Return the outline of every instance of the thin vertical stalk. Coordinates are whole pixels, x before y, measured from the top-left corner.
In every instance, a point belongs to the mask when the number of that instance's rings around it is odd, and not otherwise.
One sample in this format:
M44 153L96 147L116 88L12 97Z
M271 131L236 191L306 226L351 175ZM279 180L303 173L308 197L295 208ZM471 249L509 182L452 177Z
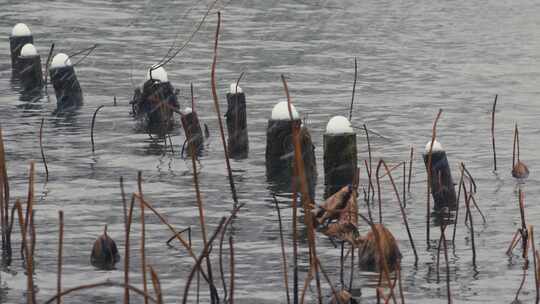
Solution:
M152 211L158 218L173 234L180 242L187 251L190 257L196 262L198 258L194 253L192 248L188 242L182 238L181 234L173 227L169 224L165 218L152 206L149 202L142 198L140 194L134 192L133 196L143 203L145 207ZM211 283L207 275L202 269L198 268L203 278L206 282Z
M458 192L456 204L456 212L454 222L453 232L452 239L452 243L455 249L455 239L457 226L459 213L459 205L460 207L459 201L460 203L461 189L463 187L465 187L464 182L464 166L460 166L460 181L458 185Z
M157 304L161 304L163 303L161 286L159 278L152 266L149 266L149 268L151 275L152 282L155 294L156 294Z
M533 254L534 278L535 276L535 293L536 291L535 298L535 303L538 304L540 301L539 284L539 280L537 268L538 263L537 258L534 240L534 230L532 224L530 227L529 225L530 241L531 247Z
M406 163L404 160L403 165L403 190L402 188L403 194L403 205L405 208L407 204L406 203Z
M193 172L193 179L195 190L197 203L199 214L199 220L201 228L203 243L206 245L208 241L205 220L205 216L204 207L200 190L199 182L198 177L198 173L196 159L196 150L195 143L192 139L191 131L187 127L186 131L186 135L188 138L189 147L191 156ZM212 297L212 304L214 301L214 293L212 292L214 283L213 282L213 277L211 269L211 264L210 260L209 255L206 255L206 262L208 273L208 277L210 281L210 293ZM192 94L192 103L194 106L194 98ZM218 32L219 30L219 16L218 18ZM225 283L223 288L226 290ZM221 258L220 261L221 264Z
M444 250L445 261L446 267L446 278L447 296L448 304L452 303L451 291L450 286L450 274L449 265L448 252L447 247L445 234L446 226L445 226L441 229L443 246Z
M214 105L216 112L218 120L221 138L224 150L224 155L226 163L228 174L229 181L232 194L233 200L236 205L238 204L237 194L232 174L232 170L230 164L229 155L225 137L222 119L219 104L216 86L216 79L215 74L217 59L217 52L218 48L219 34L221 23L221 12L218 11L217 14L218 17L214 43L214 52L212 65L211 70L211 86Z
M22 238L22 246L25 253L25 261L27 269L27 303L32 304L36 303L35 298L33 279L33 268L30 249L28 249L27 236L27 231L25 221L23 217L22 208L19 200L17 200L16 205L17 210L18 214L19 222Z
M522 238L522 243L523 253L522 255L524 259L527 259L528 255L528 241L529 235L527 229L526 220L525 220L524 199L524 194L521 189L520 187L519 190L519 202L521 221L522 226L521 230Z
M104 105L100 105L95 111L92 118L91 125L91 137L92 153L96 152L95 151L94 138L94 129L96 116L99 110L104 107Z
M47 59L45 63L45 72L44 79L45 89L47 88L48 82L47 84L49 66L50 62L52 58L52 55L54 51L55 44L53 43L52 43L49 51Z
M64 227L64 214L62 210L60 210L59 213L59 234L58 253L57 274L57 294L61 294L62 279L62 265L63 249ZM57 299L57 304L61 304L62 300L60 295Z
M357 59L355 56L354 61L354 68L355 66L354 75L354 80L353 84L351 101L349 113L349 121L353 120L352 119L353 108L354 102L355 92L357 81L357 73L358 69L357 64Z
M497 162L495 144L495 112L497 103L498 95L499 94L496 94L493 105L491 119L491 127L492 145L493 153L494 167L494 171L497 171Z
M11 258L11 246L9 240L8 225L9 227L9 191L7 186L8 184L5 161L4 144L2 134L2 130L0 126L0 222L2 241L2 260L5 264L9 265Z
M369 183L368 187L368 191L366 200L366 204L368 212L368 217L370 221L373 221L373 219L370 204L370 199L371 189L373 189L374 188L372 184L371 175L371 173L370 173L367 160L364 160L364 162L366 169Z
M467 191L465 186L463 186L464 197L465 201L466 209L467 216L469 220L470 226L471 245L472 247L472 258L473 266L476 267L476 250L475 246L474 229L473 218L470 209L470 195L468 195ZM463 163L462 166L463 168Z
M374 187L372 181L372 174L373 170L372 165L372 157L370 141L369 136L369 132L366 124L363 124L363 128L366 134L366 138L368 149L369 168L368 172L369 184L368 193L368 197L369 199L370 190L374 192ZM366 164L366 169L368 169L367 165ZM370 219L371 221L371 217L370 215Z
M354 276L354 254L355 250L354 245L351 244L351 261L350 274L349 291L353 290L352 289Z
M129 277L130 255L130 231L132 220L134 205L135 201L135 197L136 196L132 195L131 201L125 227L125 247L124 270L124 282L125 286L124 293L124 304L129 304L130 300L129 289L127 286L129 286Z
M379 217L379 223L381 224L383 223L382 212L382 204L381 191L380 180L379 171L382 164L382 160L380 161L379 162L376 171L376 177L377 187L378 199Z
M412 171L413 164L414 148L415 147L411 146L410 153L409 167L408 176L408 184L407 189L410 194L411 183Z
M430 204L431 193L432 167L432 151L434 143L436 136L436 129L437 123L442 113L442 109L440 109L434 121L432 129L432 135L430 147L428 154L428 166L427 191L426 218L426 240L427 248L430 249L430 213L431 209Z
M307 185L300 141L300 124L292 119L292 111L291 100L285 76L282 73L281 77L287 99L290 119L293 121L293 131L294 153L295 157L294 166L296 172L295 176L299 177L302 196L302 203L305 213L304 222L308 230L307 232L308 236L308 242L311 254L310 262L310 268L314 268L317 273L318 269L317 263L313 264L313 263L317 256L313 226L313 222L311 210L312 208L310 204L311 201ZM319 302L322 302L322 298L319 287L320 287L320 281L317 275L316 277L317 289Z
M42 118L41 121L39 135L39 140L40 150L46 174L46 179L45 177L46 182L48 182L49 174L48 166L47 165L46 158L44 153L43 142L42 140L43 134L44 118Z
M278 202L275 196L273 197L276 208L278 216L279 226L280 241L282 257L283 265L283 273L285 286L287 301L288 304L290 304L289 286L288 279L288 271L286 255L285 248L282 223L280 208L279 207Z
M381 159L379 163L380 166L381 162L384 165L385 169L393 187L396 196L400 209L401 214L406 228L409 239L415 258L415 265L417 265L418 261L418 255L415 247L414 240L413 238L409 227L406 213L400 199L399 192L395 183L392 176L391 172L388 167L385 161ZM378 172L377 175L378 177Z
M337 291L331 281L326 272L322 266L318 257L314 257L315 261L313 262L316 263L321 270L322 273L327 283L330 287L333 294L336 300L339 304L343 304L341 302L341 300L337 292Z
M234 280L235 272L234 251L234 240L232 234L230 234L229 239L230 259L230 291L229 302L227 303L234 304Z
M148 293L146 264L145 245L145 213L144 211L145 207L142 199L140 201L140 205L141 235L141 244L140 248L141 260L141 265L143 284L143 290L145 294L144 300L146 304L148 304L148 298L147 293ZM141 198L143 198L142 187L142 173L140 170L138 173L138 190Z

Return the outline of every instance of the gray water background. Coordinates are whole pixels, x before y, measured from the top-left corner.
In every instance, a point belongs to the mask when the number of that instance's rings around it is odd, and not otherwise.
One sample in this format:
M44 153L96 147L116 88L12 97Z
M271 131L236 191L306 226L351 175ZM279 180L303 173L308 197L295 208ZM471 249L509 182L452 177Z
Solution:
M462 160L476 178L478 189L477 199L488 219L484 226L475 213L478 268L473 270L468 232L459 224L455 252L450 254L451 288L456 303L511 303L521 278L523 261L504 254L511 237L519 225L515 180L510 176L513 122L520 123L521 158L528 164L532 174L522 187L526 194L527 219L532 226L539 222L540 211L536 199L540 189L535 168L539 168L538 135L540 56L540 2L528 0L504 1L435 1L415 0L393 1L232 1L219 4L223 17L217 73L221 110L225 111L225 92L243 70L246 74L241 85L247 95L250 158L231 162L241 202L247 203L234 224L236 263L236 297L238 303L284 303L277 218L264 168L265 129L273 104L285 98L279 74L287 74L294 104L306 118L316 149L319 171L317 199L323 195L322 138L326 122L334 115L347 115L351 94L354 55L358 58L359 72L353 125L365 124L388 139L372 136L374 159L382 157L392 165L407 159L410 145L421 151L431 135L431 125L439 107L444 110L438 129L439 139L446 148L456 178ZM173 133L174 153L164 151L163 143L151 140L130 117L128 103L135 85L141 84L146 69L162 57L176 37L181 44L190 36L210 2L194 1L1 1L0 9L0 111L13 199L26 196L29 160L36 160L36 223L38 235L35 281L40 302L55 294L58 218L58 209L65 212L65 230L63 280L65 288L106 279L122 281L123 264L114 271L96 271L89 263L90 248L105 224L123 252L123 222L118 178L124 176L128 193L135 191L137 170L143 170L145 197L177 227L193 226L195 252L202 248L190 161L181 158L179 152L185 136L180 129ZM232 203L210 89L210 70L216 15L212 13L188 47L167 67L169 78L181 92L183 105L188 103L189 82L194 84L200 118L211 130L206 156L201 158L200 179L209 230L231 209ZM51 42L56 42L56 52L72 53L97 43L99 47L76 68L86 102L76 117L69 119L51 116L56 103L53 91L36 102L21 102L17 87L11 83L8 35L16 22L27 22L34 34L35 44L44 61ZM406 300L417 303L446 303L444 279L438 284L434 267L436 252L425 248L425 169L417 151L407 213L421 258L417 268L389 183L385 182L384 220L398 240L403 254L403 274ZM159 272L166 302L179 302L192 261L179 245L169 248L163 242L171 235L154 215L147 215L147 261ZM23 303L26 277L17 253L9 274L1 272L0 303ZM64 300L74 303L119 303L123 294L119 288L74 294ZM338 282L338 251L326 238L318 237L318 254L334 282ZM490 133L491 106L495 93L500 96L497 112L498 175L493 173ZM362 302L374 302L375 274L356 272L355 291L362 287ZM137 218L132 236L132 281L140 287L141 278L138 254L140 223ZM44 143L50 171L50 180L45 185L38 140L41 117L45 118ZM98 114L95 132L97 152L91 154L90 123L93 111L101 104L108 105ZM287 250L291 252L291 212L283 197L283 212ZM530 272L521 299L531 303L534 299L533 276ZM365 135L359 133L359 159L367 159ZM306 274L305 253L302 259L301 278ZM432 228L433 245L439 237L438 229ZM113 95L118 97L118 106L112 107ZM366 184L366 174L361 172L361 184Z

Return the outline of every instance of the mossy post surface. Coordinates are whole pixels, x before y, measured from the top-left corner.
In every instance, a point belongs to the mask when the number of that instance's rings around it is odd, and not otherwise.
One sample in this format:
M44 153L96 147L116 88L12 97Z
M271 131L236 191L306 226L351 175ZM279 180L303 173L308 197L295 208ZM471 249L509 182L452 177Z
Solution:
M331 196L345 186L353 183L357 162L357 151L356 136L355 132L350 134L324 134L323 138L324 144L324 163L325 185L325 199Z
M293 176L294 160L294 147L292 137L292 127L293 123L300 123L299 119L291 121L289 120L274 120L270 119L268 122L267 134L266 157L266 165L267 179L272 182L274 190L281 191L290 192L292 188L292 183L297 182L296 190L300 192L300 185L298 180ZM314 199L316 181L317 177L316 160L311 137L307 128L302 127L300 131L300 137L302 153L302 157L304 162L304 168L311 198Z
M198 154L203 150L204 144L204 139L203 134L198 117L197 112L192 112L185 114L183 114L181 118L183 127L186 133L188 140L186 147L189 156L191 152L190 144L192 144L195 149L196 154Z
M439 211L443 208L448 208L451 210L455 210L456 206L456 194L451 172L445 151L436 151L432 153L431 187L431 192L433 197L434 203L433 207L435 211ZM426 168L428 171L428 153L424 153L423 157Z
M235 93L227 93L227 100L228 106L226 114L226 121L228 136L228 147L229 157L234 158L247 158L249 149L249 145L247 125L246 104L246 98L243 92Z
M142 89L137 89L135 92L132 103L134 116L142 121L148 132L164 136L171 130L174 124L174 110L179 110L179 105L174 88L170 82L162 82L158 80L150 79L143 84Z
M9 38L10 42L11 61L13 70L18 70L18 65L20 58L20 54L23 46L28 43L32 43L33 45L33 36L14 36Z

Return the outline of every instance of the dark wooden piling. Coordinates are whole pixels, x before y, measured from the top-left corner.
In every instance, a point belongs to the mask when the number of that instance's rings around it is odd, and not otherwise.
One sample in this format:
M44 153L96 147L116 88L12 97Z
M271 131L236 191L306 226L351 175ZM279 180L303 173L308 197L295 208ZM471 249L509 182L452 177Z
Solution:
M442 148L440 149L434 149L431 153L431 187L431 192L434 202L433 210L438 211L448 207L451 210L455 210L457 201L456 194L449 164L446 153ZM429 151L427 151L423 156L427 171L429 169L429 161L428 159ZM436 140L434 144L438 144ZM430 144L429 142L427 148Z
M33 37L28 27L24 24L20 23L15 25L9 38L10 44L11 61L12 65L12 69L16 69L18 63L21 50L24 45L28 43L33 43Z
M182 113L181 118L182 125L186 134L190 134L187 139L188 155L192 156L191 155L191 150L193 150L196 155L200 154L204 147L204 138L203 134L198 117L197 113L190 108L186 108Z
M325 199L329 197L345 186L352 184L354 179L357 165L357 150L356 133L345 133L341 134L325 133L323 137L324 145L324 163L325 185L325 192L324 197Z
M240 159L248 157L249 146L248 133L247 127L246 100L245 94L234 83L231 87L231 91L226 95L228 107L225 115L228 134L228 139L227 141L229 157Z
M277 190L290 190L292 182L300 183L300 181L292 175L294 164L294 147L292 139L292 134L293 124L301 124L300 119L288 120L276 120L270 119L268 122L267 132L266 157L266 172L268 180L271 181ZM315 193L315 185L317 177L316 162L315 155L310 133L305 126L301 126L299 134L302 152L302 156L304 163L304 170L309 191L310 197L313 198Z
M42 88L43 80L40 56L36 53L28 56L24 55L24 50L23 55L18 58L17 68L18 76L21 82L21 87L23 91L28 92L38 91ZM25 48L27 47L34 48L33 45L26 44Z
M56 113L67 112L75 110L81 106L83 102L83 94L73 66L65 54L60 53L55 56L49 69L50 78L54 88L57 101L57 106ZM65 65L59 66L54 64L59 61L63 61Z

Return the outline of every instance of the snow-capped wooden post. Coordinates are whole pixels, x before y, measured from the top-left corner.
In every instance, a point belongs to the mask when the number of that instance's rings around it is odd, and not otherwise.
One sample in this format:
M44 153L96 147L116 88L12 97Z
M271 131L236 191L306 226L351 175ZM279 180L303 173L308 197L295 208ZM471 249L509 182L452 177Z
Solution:
M52 82L57 100L57 106L56 113L75 110L82 105L83 99L82 91L73 66L68 56L63 53L59 53L52 59L49 70L51 82Z
M228 136L228 147L229 157L234 158L245 158L248 156L249 146L247 125L246 104L246 98L241 88L236 83L230 84L230 90L227 96L227 100L228 106L226 114L226 120Z
M12 69L16 70L19 57L22 49L25 44L29 43L33 43L33 37L31 32L27 25L23 23L17 23L13 28L9 39L10 43L10 49L11 57Z
M452 177L451 172L446 153L441 144L435 139L431 152L432 157L431 184L431 191L434 202L433 210L438 211L444 208L448 208L451 210L455 210L456 206L456 196L454 184ZM428 158L431 145L431 140L426 145L423 157L427 171L428 169Z
M292 140L292 128L293 122L298 123L300 120L298 112L292 104L291 107L293 120L291 121L288 109L288 105L286 101L282 101L274 106L271 117L268 122L267 132L266 157L266 169L267 177L279 190L291 190L293 181L296 183L296 189L299 190L299 181L293 176L294 146ZM304 168L311 198L314 198L314 191L317 175L315 154L314 149L309 132L305 126L301 126L300 135L302 154L304 162Z
M32 43L28 43L24 45L21 51L18 59L17 70L18 75L21 81L21 84L24 91L32 91L37 89L41 89L43 76L42 74L41 63L40 57L36 49Z
M356 135L348 119L343 116L335 116L329 120L326 127L326 131L323 137L324 141L324 163L325 185L325 198L329 197L346 185L353 184L357 163L357 154Z

